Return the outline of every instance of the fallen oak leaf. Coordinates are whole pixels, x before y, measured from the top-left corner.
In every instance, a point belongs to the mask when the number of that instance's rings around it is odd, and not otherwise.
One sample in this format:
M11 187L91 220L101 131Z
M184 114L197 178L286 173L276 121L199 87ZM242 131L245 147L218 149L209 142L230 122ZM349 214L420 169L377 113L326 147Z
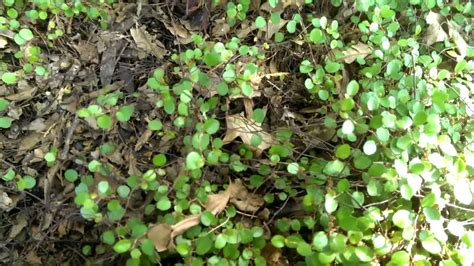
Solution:
M429 25L424 39L427 45L432 45L432 44L437 42L441 42L448 38L447 34L442 27L442 23L444 23L445 19L444 17L437 13L430 11L426 17L425 19L427 24Z
M353 63L360 55L363 59L364 58L370 54L371 54L373 50L369 45L360 42L356 44L351 46L350 47L350 48L344 51L342 51L343 56L338 59L341 60L348 64L349 64Z
M139 28L131 28L130 31L131 35L135 42L138 48L146 53L154 55L156 58L161 59L166 55L167 51L164 47L166 47L162 43L144 29L144 26ZM142 59L146 57L146 55L142 53L143 54L139 54L139 58Z
M242 115L239 114L235 115L226 115L227 132L223 140L224 144L228 144L233 140L238 137L240 137L244 143L252 147L251 142L252 135L259 134L261 138L261 142L256 148L258 153L260 153L271 146L275 141L272 135L264 131L260 125L254 121L246 118Z
M174 237L182 234L190 228L199 224L201 215L199 214L195 214L187 216L182 220L174 225L170 225L165 223L160 224L151 226L148 231L147 237L154 242L155 248L158 252L162 252L174 247L173 241ZM208 196L208 205L206 205L206 210L210 211L215 215L219 213L224 210L229 200L232 193L235 193L236 189L233 185L233 183L230 183L226 190L217 194L212 194Z
M234 203L239 210L246 211L256 211L263 204L263 200L254 195L250 194L239 178L236 181L229 184L225 191L215 194L208 195L208 201L206 205L206 209L216 215L223 211L227 205L229 201L234 201ZM179 222L173 225L163 223L156 225L152 225L147 233L147 237L154 242L155 248L158 252L162 252L174 247L173 240L175 237L184 233L190 228L199 224L201 215L199 214L196 214L187 216Z
M235 207L241 211L248 212L256 212L264 203L263 199L253 194L248 192L247 188L243 185L241 180L237 179L233 184L230 201Z
M172 227L171 225L165 223L161 223L163 224L154 225L150 228L147 234L147 238L153 241L155 248L158 252L162 252L167 250L169 246L171 241Z
M216 194L208 195L208 201L206 205L206 210L210 211L213 215L217 215L224 210L227 205L230 198L230 194L228 188L226 191Z
M177 236L182 234L192 227L199 224L200 222L200 214L193 214L195 215L190 215L185 217L184 219L177 223L173 225L172 226L171 239L173 239Z

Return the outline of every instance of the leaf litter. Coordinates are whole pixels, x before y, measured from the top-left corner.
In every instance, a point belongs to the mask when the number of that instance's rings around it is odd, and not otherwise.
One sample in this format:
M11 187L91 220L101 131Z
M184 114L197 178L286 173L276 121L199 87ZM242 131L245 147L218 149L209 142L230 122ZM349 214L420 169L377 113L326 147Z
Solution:
M259 209L263 204L263 200L247 191L240 178L229 184L225 190L218 193L208 195L208 201L205 205L205 209L215 215L217 215L223 211L228 205L229 201L235 205L239 210L253 212ZM174 249L173 239L177 236L182 234L192 227L200 223L200 214L191 215L185 216L183 220L173 225L162 223L156 225L152 225L149 229L147 235L149 239L153 240L156 250L160 252L171 249Z

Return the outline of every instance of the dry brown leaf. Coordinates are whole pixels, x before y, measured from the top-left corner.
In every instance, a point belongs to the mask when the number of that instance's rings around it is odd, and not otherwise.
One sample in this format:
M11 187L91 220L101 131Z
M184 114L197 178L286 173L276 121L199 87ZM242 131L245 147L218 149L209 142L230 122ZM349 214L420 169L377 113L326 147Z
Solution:
M224 144L230 143L233 140L238 137L240 137L244 143L252 147L251 144L251 138L253 134L259 134L262 140L260 144L256 148L259 153L268 148L272 145L275 141L272 135L267 132L265 132L259 124L252 120L248 119L238 113L237 115L230 115L226 116L227 131L225 136L223 140Z
M279 23L275 24L271 22L269 22L267 27L264 28L265 33L266 32L265 36L267 40L270 40L273 36L275 33L279 32L279 30L285 26L288 20L280 19Z
M191 35L187 29L182 25L177 23L169 22L163 22L163 24L167 29L170 33L171 33L176 37L175 44L187 44L192 42Z
M6 39L7 38L5 38L1 36L0 37L0 49L4 49L8 43Z
M263 199L253 194L248 192L247 188L243 185L241 180L237 178L232 184L230 192L231 197L230 202L235 205L237 209L246 212L256 212L264 203Z
M5 97L7 99L11 101L20 101L28 99L31 99L35 93L37 89L36 87L31 87L30 85L29 89L18 92L19 93L9 95Z
M427 32L425 36L425 41L427 45L431 45L434 43L443 41L448 38L447 34L443 29L441 25L441 24L444 20L444 19L440 14L430 11L426 17L426 21L429 26L428 27Z
M4 210L5 211L10 209L13 205L13 201L5 191L0 190L0 209Z
M227 205L228 202L230 197L230 193L226 190L226 191L216 194L213 194L208 196L208 201L206 205L206 209L215 215L216 215L223 211Z
M449 35L452 39L455 44L457 49L459 53L459 57L456 61L461 61L466 56L468 48L468 44L467 43L456 28L456 27L453 22L449 21L448 20Z
M26 256L26 262L28 262L28 265L43 265L41 258L38 256L34 250L30 250L28 254Z
M230 31L230 27L223 17L222 19L218 19L213 22L213 26L211 32L211 36L216 36L216 37L225 35Z
M230 198L233 197L238 189L236 188L236 184L237 183L233 182L228 185L228 186L226 190L221 192L217 194L212 194L208 196L208 201L205 207L206 209L207 210L211 212L215 215L216 215L223 211L227 205Z
M11 227L9 235L10 240L11 239L13 239L26 227L28 223L25 215L18 215L15 220L15 224Z
M38 256L34 250L30 250L26 256L26 262L28 262L28 265L43 265L43 261L42 263L40 256L39 258Z
M21 141L18 149L21 151L28 151L30 150L40 142L41 142L42 138L42 134L37 132L33 132L26 136L21 140Z
M459 53L458 61L462 60L466 55L468 49L468 45L458 30L459 26L452 22L448 20L440 14L430 11L425 19L428 25L429 25L425 37L425 41L428 46L434 43L439 42L445 41L448 37L452 39ZM447 32L442 28L443 23L447 24L448 32Z
M348 49L342 52L344 56L338 59L343 61L348 64L349 64L353 62L360 56L364 58L368 55L372 53L372 48L366 44L359 42Z
M269 244L267 244L262 250L261 254L265 259L266 262L268 266L284 266L289 265L289 264L288 260L284 257L282 256L281 249L273 247L273 245Z
M97 64L98 62L99 57L98 52L96 45L93 45L82 40L76 45L74 45L75 50L76 49L80 56L81 60L88 62L95 63Z
M278 1L278 3L276 7L275 8L271 7L268 1L266 1L260 6L260 10L266 11L270 13L277 12L282 12L288 6L293 5L299 8L303 6L305 2L304 0L281 0L283 1Z
M238 179L228 185L227 189L217 194L212 194L208 196L208 201L205 207L206 209L216 215L223 211L227 205L229 201L234 201L234 203L239 210L251 212L258 210L263 204L263 200L254 195L249 193L240 179ZM163 224L154 225L150 227L148 232L147 237L153 241L155 245L155 249L160 252L173 248L173 239L177 236L182 234L190 228L199 224L201 215L197 214L186 216L183 220L173 225Z
M182 234L192 227L199 224L200 222L200 215L198 214L194 214L196 215L191 215L187 216L181 221L173 225L172 226L171 239L173 239L177 236Z
M172 230L171 225L164 223L156 225L155 225L150 228L147 234L147 237L154 242L155 248L158 252L162 252L166 250L167 250L171 240L171 234Z
M137 141L137 142L134 149L135 151L139 151L143 146L146 142L147 143L153 132L151 130L147 129L145 131L140 137Z
M179 222L173 225L163 224L153 225L149 230L147 235L149 239L154 240L155 248L159 253L166 250L173 246L172 242L175 237L182 234L192 227L200 223L200 216L201 215L197 214L187 216ZM224 210L231 196L236 194L241 189L236 187L235 187L234 183L230 183L226 190L216 194L208 195L209 199L205 209L216 215Z
M134 28L130 29L131 34L136 44L139 49L145 52L139 53L139 58L142 59L146 57L146 53L154 55L156 58L161 59L166 55L167 51L162 43L144 29L144 27L139 28Z
M235 207L241 211L245 212L249 212L253 213L257 211L262 206L264 202L263 199L255 195L251 194L246 198L239 199L235 198L231 199L230 201Z

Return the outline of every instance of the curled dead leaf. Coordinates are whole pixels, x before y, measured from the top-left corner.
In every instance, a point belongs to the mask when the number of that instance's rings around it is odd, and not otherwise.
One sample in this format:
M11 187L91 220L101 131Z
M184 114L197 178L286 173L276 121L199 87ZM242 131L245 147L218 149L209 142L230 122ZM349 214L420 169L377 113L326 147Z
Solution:
M200 220L200 215L198 214L194 214L196 215L191 215L187 216L181 221L177 223L172 226L171 239L174 239L174 237L182 234L192 227L199 224Z
M342 52L344 56L338 59L348 64L352 63L360 56L364 59L367 55L371 54L373 49L368 45L360 42L354 45L353 45L348 49Z
M146 57L146 53L154 55L156 58L161 59L166 55L167 51L162 43L144 29L144 27L139 28L130 28L130 32L138 48L144 52L139 53L139 58L142 59Z
M254 194L250 193L244 185L243 185L241 180L237 179L233 184L232 190L230 191L231 195L230 201L235 207L241 211L248 212L256 212L264 203L263 199Z
M0 191L0 209L5 210L9 210L11 209L13 205L13 201L7 193L1 190Z
M261 142L256 148L259 153L270 147L275 141L272 135L262 129L260 125L254 121L246 118L240 114L235 115L230 115L226 116L227 130L226 134L223 140L224 144L230 143L233 140L238 137L240 137L244 143L252 147L251 142L252 135L259 134L261 138Z
M216 215L223 211L227 205L229 201L233 202L239 210L251 212L258 210L263 204L263 200L252 194L250 194L239 178L233 182L229 184L226 190L216 194L212 194L208 196L208 201L205 207L206 209ZM177 236L182 234L190 228L199 224L200 222L200 214L195 214L193 215L189 215L179 222L173 225L169 225L164 223L156 225L152 225L149 229L147 237L153 241L155 245L155 249L160 253L173 247L173 239Z
M444 19L440 14L433 12L430 11L426 17L425 19L428 25L429 25L425 36L425 41L427 45L431 45L434 43L444 41L448 36L446 32L443 29L441 25L442 24Z
M219 194L213 194L208 196L208 201L206 205L206 209L215 215L216 215L223 211L227 205L228 202L230 198L230 192L228 188L226 191L218 193Z
M14 224L11 228L8 236L10 239L14 239L17 235L19 235L24 228L28 225L28 222L26 216L21 214L16 217Z
M0 37L0 49L4 49L8 43L6 39L7 38L5 38L1 36Z
M163 223L161 224L155 225L150 228L147 234L147 237L153 241L155 246L155 248L158 252L162 252L166 250L167 250L171 240L171 235L172 229L171 225Z

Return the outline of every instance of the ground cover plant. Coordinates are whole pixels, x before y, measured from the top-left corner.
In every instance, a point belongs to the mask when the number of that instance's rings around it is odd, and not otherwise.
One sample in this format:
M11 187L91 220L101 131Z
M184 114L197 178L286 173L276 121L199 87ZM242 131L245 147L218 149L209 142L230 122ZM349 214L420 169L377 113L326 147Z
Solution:
M264 1L185 0L123 2L119 1L0 0L0 262L15 265L400 265L470 265L474 263L474 193L473 49L474 8L471 1L413 0L272 0Z

